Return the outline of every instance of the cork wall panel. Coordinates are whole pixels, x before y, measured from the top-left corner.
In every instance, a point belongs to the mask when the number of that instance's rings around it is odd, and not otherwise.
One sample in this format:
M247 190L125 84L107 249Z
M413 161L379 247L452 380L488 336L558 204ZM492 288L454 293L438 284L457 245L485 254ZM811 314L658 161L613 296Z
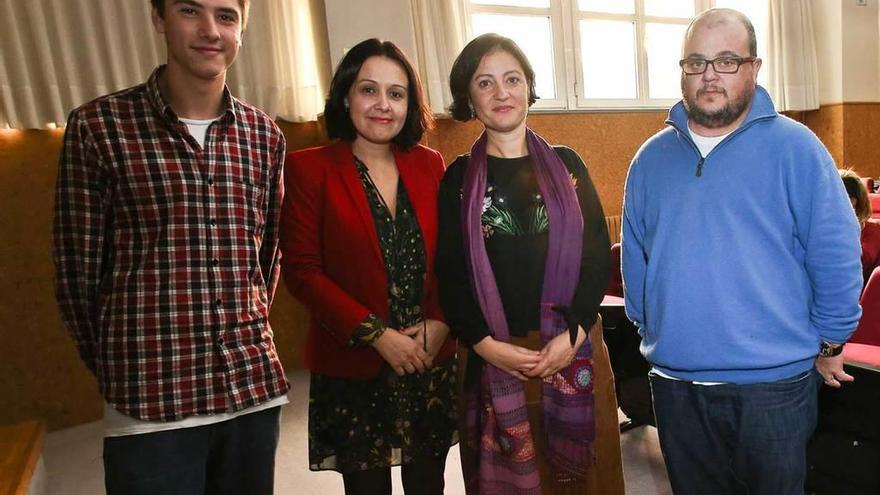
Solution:
M843 105L840 104L821 106L820 109L801 113L803 116L802 122L810 128L819 138L828 149L837 165L840 166L844 160L844 137L843 120L844 110Z
M545 114L533 114L529 116L529 125L552 144L563 144L575 149L586 162L601 199L606 215L619 215L621 211L623 188L628 167L633 156L641 144L652 135L663 128L666 115L665 111ZM457 155L467 152L483 127L477 122L460 123L450 119L441 119L427 140L428 145L438 149L449 164Z
M54 271L51 254L54 185L62 134L60 130L45 131L30 130L26 131L0 131L0 230L4 238L0 245L0 372L0 424L29 419L47 419L51 427L78 423L98 417L101 405L94 380L80 361L71 340L62 326L54 298L53 277Z
M63 327L54 298L53 278L54 270L51 254L55 178L63 134L61 130L4 131L0 132L0 232L4 238L0 245L0 378L0 425L30 419L43 419L52 430L101 418L102 407L95 380L80 361L72 341ZM279 354L287 368L302 367L302 351L308 314L290 295L282 283L279 287L271 317ZM326 143L323 122L300 124L280 123L292 150Z
M878 143L880 143L880 103L845 103L843 107L843 126L845 130L844 145L845 150L843 165L853 169L863 176L880 177L880 154L878 154Z
M802 121L816 133L830 151L838 167L852 168L862 176L880 177L880 161L877 157L877 144L880 140L880 103L872 102L848 102L839 104L823 105L820 109L802 113Z

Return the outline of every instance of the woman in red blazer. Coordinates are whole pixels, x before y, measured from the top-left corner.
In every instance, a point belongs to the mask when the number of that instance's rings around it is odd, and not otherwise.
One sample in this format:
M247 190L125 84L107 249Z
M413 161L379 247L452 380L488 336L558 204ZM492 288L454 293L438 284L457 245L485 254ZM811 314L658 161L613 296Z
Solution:
M439 307L434 269L437 228L437 193L444 166L440 153L417 144L431 120L418 77L406 57L393 43L369 39L352 48L341 61L334 76L325 109L328 135L341 140L328 146L294 152L287 156L285 179L286 194L281 221L284 278L290 290L312 313L305 357L311 374L309 421L310 469L341 471L347 494L391 493L390 466L401 465L405 493L442 493L445 461L449 447L457 441L455 403L455 346Z

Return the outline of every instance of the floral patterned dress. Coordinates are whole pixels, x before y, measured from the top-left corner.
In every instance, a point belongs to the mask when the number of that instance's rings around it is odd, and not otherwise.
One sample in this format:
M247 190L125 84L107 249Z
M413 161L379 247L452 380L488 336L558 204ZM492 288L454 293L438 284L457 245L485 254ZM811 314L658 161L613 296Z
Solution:
M352 380L316 374L311 375L309 414L309 453L311 470L331 470L347 472L400 465L423 457L445 457L450 446L458 442L456 403L456 363L453 358L425 372L398 376L388 365L384 366L378 377L370 380ZM405 328L422 321L421 304L426 268L425 254L422 234L403 182L399 182L397 194L397 214L393 217L370 177L366 165L356 158L356 164L371 210L388 276L389 322L384 322L372 313L360 325L349 344L355 346L368 346L387 328Z

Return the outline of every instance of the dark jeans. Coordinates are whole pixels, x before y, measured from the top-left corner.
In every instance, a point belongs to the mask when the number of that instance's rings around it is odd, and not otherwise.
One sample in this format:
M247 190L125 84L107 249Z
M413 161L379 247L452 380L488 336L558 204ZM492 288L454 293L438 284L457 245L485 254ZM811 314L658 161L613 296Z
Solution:
M107 495L260 495L273 493L275 455L279 432L280 407L275 407L216 424L144 434L105 438L103 454Z
M695 385L690 382L667 379L651 373L650 377L660 443L673 492L677 495L736 494L763 495L803 495L806 472L806 445L816 425L819 376L814 369L795 377L777 382L745 385Z
M446 458L423 458L401 465L401 480L406 495L443 495L445 483L444 476ZM391 473L391 468L379 468L342 474L346 495L388 495L392 494Z

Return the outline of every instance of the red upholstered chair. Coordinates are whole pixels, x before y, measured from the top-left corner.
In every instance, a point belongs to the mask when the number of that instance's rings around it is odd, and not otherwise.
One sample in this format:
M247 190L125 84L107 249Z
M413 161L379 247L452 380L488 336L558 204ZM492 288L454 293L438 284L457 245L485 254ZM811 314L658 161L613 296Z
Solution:
M869 194L870 200L872 207L872 218L880 219L880 194Z
M623 285L621 271L621 243L616 243L611 246L611 276L608 287L605 294L619 297L623 297Z
M874 178L866 177L862 177L861 179L865 185L869 193L873 193L875 191L874 186L875 188L875 180Z
M860 300L863 311L862 317L856 330L848 342L863 344L876 345L880 345L880 268L876 268L873 272L866 285Z

